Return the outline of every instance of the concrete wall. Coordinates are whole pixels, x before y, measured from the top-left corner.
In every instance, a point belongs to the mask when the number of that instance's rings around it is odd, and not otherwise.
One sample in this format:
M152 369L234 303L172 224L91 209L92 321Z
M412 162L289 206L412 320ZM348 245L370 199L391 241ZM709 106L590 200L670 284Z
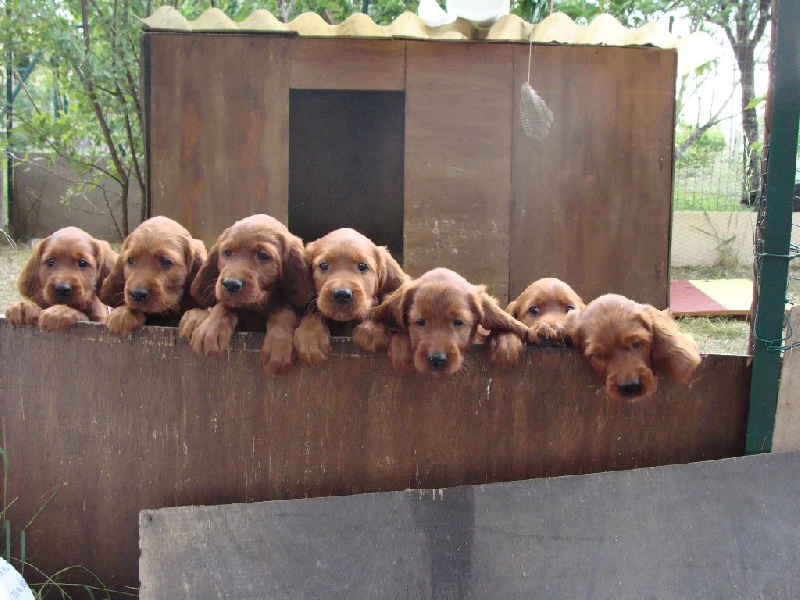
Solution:
M18 163L14 170L15 198L10 211L11 235L16 239L23 240L47 236L55 230L70 225L81 227L95 237L113 242L121 241L122 222L121 217L121 188L115 181L108 179L102 181L99 187L89 187L81 192L79 183L90 178L73 172L62 159L51 165L49 157L42 155L30 155L27 161ZM130 230L138 225L141 202L141 195L136 185L129 198Z
M681 211L673 213L671 252L671 266L676 267L688 267L711 266L723 264L753 265L753 236L756 214L752 211L723 212ZM793 215L792 242L800 245L800 213L796 212ZM792 268L798 268L800 265L791 263Z

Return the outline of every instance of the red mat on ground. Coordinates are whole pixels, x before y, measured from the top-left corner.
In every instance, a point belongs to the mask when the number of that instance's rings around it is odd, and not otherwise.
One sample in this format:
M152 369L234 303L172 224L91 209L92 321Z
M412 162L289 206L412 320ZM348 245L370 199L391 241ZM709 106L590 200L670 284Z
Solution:
M694 286L689 280L679 280L677 281L672 281L670 287L670 310L673 315L683 316L687 315L696 316L702 316L731 315L731 311Z

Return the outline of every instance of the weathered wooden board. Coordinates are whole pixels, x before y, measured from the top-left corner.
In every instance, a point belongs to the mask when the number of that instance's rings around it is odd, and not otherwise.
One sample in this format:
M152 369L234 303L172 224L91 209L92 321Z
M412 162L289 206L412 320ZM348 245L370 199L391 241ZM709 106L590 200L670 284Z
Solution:
M183 507L141 512L140 525L142 600L187 599L439 598L512 600L522 598L595 599L758 598L794 600L800 587L800 514L795 503L800 493L800 453L791 453L592 475L442 489L207 507Z
M405 88L405 41L394 40L344 39L340 38L322 39L296 38L290 43L290 85L291 89L364 90L401 91Z
M528 45L516 45L514 61L514 104L510 274L510 296L514 298L531 282L546 275L567 280L586 301L608 292L619 293L662 308L667 308L670 235L676 52L653 48L534 45L532 49L530 82L555 115L549 137L541 141L527 138L518 118L519 88L528 78Z
M128 338L112 337L101 325L83 324L66 333L44 334L31 327L14 328L0 318L0 410L6 429L9 467L10 518L16 527L27 521L54 490L60 490L54 501L37 517L28 534L28 552L46 573L71 564L85 564L115 588L137 584L137 516L140 509L197 504L214 504L452 486L621 469L735 456L743 453L748 405L750 371L743 356L707 356L688 387L663 381L657 395L640 403L620 404L610 401L581 357L572 350L531 348L513 370L491 369L480 349L474 349L463 372L447 380L395 373L383 356L364 355L345 340L336 340L332 357L318 369L296 366L286 377L266 379L259 360L260 334L236 334L233 349L216 358L200 359L172 329L147 327Z
M783 359L772 447L772 451L779 451L800 450L800 347L794 346L785 351ZM789 314L790 334L785 342L787 346L800 343L800 306L794 306Z
M143 59L146 102L147 136L151 214L169 216L180 222L197 237L211 244L226 226L243 217L257 213L268 213L285 223L288 217L289 63L288 38L225 33L196 35L160 34L143 35Z
M513 87L513 46L474 43L434 44L427 42L408 42L406 86L405 191L405 269L415 277L439 265L454 269L476 284L483 284L503 302L507 302L509 277L509 228L511 189L511 134L509 125L515 91Z

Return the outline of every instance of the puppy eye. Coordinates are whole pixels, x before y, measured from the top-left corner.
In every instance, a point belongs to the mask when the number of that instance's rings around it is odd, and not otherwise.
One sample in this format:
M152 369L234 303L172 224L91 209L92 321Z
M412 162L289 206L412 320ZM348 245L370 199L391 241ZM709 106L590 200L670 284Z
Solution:
M223 250L223 253L225 257L229 257L232 256L233 252L230 248L227 248Z
M364 272L368 270L368 265L364 262L359 262L357 265L359 271Z
M128 257L127 262L130 266L133 266L135 264L135 260L134 257L130 256L132 257Z
M81 268L85 268L87 267L89 263L84 259L79 259L77 263L78 267Z
M641 348L643 344L641 341L636 341L631 344L631 348L635 350Z
M593 354L591 358L596 361L600 362L604 362L605 360L605 355L601 354Z
M565 312L569 312L575 310L575 307L571 305L567 305L565 308Z
M536 306L531 306L528 311L530 314L535 315L539 314L540 312L539 308Z
M329 264L326 262L320 262L318 266L319 270L323 271L324 272L328 271L329 267Z
M256 257L259 262L265 262L269 261L270 257L268 253L265 251L261 250L256 253Z
M464 321L460 319L453 319L452 323L454 327L458 328L464 325Z
M159 260L160 264L165 270L173 265L173 261L168 258L162 256Z
M49 267L53 267L55 263L55 259L52 257L50 257L45 260L45 264Z
M426 324L426 320L423 318L418 318L415 322L416 325L421 327L425 325Z

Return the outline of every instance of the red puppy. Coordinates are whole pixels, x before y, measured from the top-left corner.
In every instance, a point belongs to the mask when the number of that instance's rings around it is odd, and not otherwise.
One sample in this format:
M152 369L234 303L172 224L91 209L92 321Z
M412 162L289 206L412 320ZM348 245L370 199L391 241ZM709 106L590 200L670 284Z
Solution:
M210 311L196 309L185 314L180 325L180 336L190 339L193 350L204 355L216 354L228 346L234 330L266 332L261 357L267 373L274 375L287 371L293 362L293 334L297 324L296 310L306 308L311 298L313 289L310 272L305 260L302 240L291 234L285 226L271 216L259 214L237 221L220 235L191 287L192 294L202 306L212 307Z
M535 343L547 340L555 345L564 346L567 340L564 331L564 327L568 312L583 309L585 305L583 301L569 285L556 278L542 278L532 283L513 301L509 304L506 310L513 316L528 326L528 342Z
M663 372L683 383L687 382L701 361L696 342L688 335L680 332L677 325L667 311L661 311L649 305L642 305L620 295L608 294L591 301L584 310L571 312L567 321L566 330L576 347L580 349L604 384L609 397L618 400L641 399L654 393L657 388L657 371Z
M405 283L374 310L371 319L406 334L390 336L389 345L389 356L395 368L404 369L411 363L419 372L436 376L453 374L462 367L465 351L479 336L478 327L488 331L491 339L501 334L505 344L512 339L517 340L512 353L491 351L492 362L507 367L518 359L528 328L499 307L495 299L487 294L484 287L471 284L458 274L445 268L437 268L426 273L418 279Z
M353 229L343 228L334 231L306 246L306 259L311 268L315 294L315 308L305 315L295 333L294 341L298 354L305 363L315 365L325 360L330 352L330 327L333 322L345 324L350 327L364 322L372 308L409 279L400 266L385 247L376 246L371 240ZM373 337L385 338L388 334L379 326L373 323L365 328L359 325L353 332L354 341L361 346L369 346Z
M187 230L178 223L166 217L158 216L144 221L124 241L112 272L103 284L100 296L104 302L115 308L107 319L107 327L113 334L126 335L143 325L177 326L182 312L196 305L189 293L189 287L206 256L206 251L202 241L193 239Z
M97 294L113 266L117 256L107 242L95 239L81 229L74 227L66 227L55 232L35 246L19 277L18 288L21 294L29 300L14 303L6 312L6 318L14 325L38 325L42 331L64 331L79 321L105 322L108 314L108 307L101 302Z

